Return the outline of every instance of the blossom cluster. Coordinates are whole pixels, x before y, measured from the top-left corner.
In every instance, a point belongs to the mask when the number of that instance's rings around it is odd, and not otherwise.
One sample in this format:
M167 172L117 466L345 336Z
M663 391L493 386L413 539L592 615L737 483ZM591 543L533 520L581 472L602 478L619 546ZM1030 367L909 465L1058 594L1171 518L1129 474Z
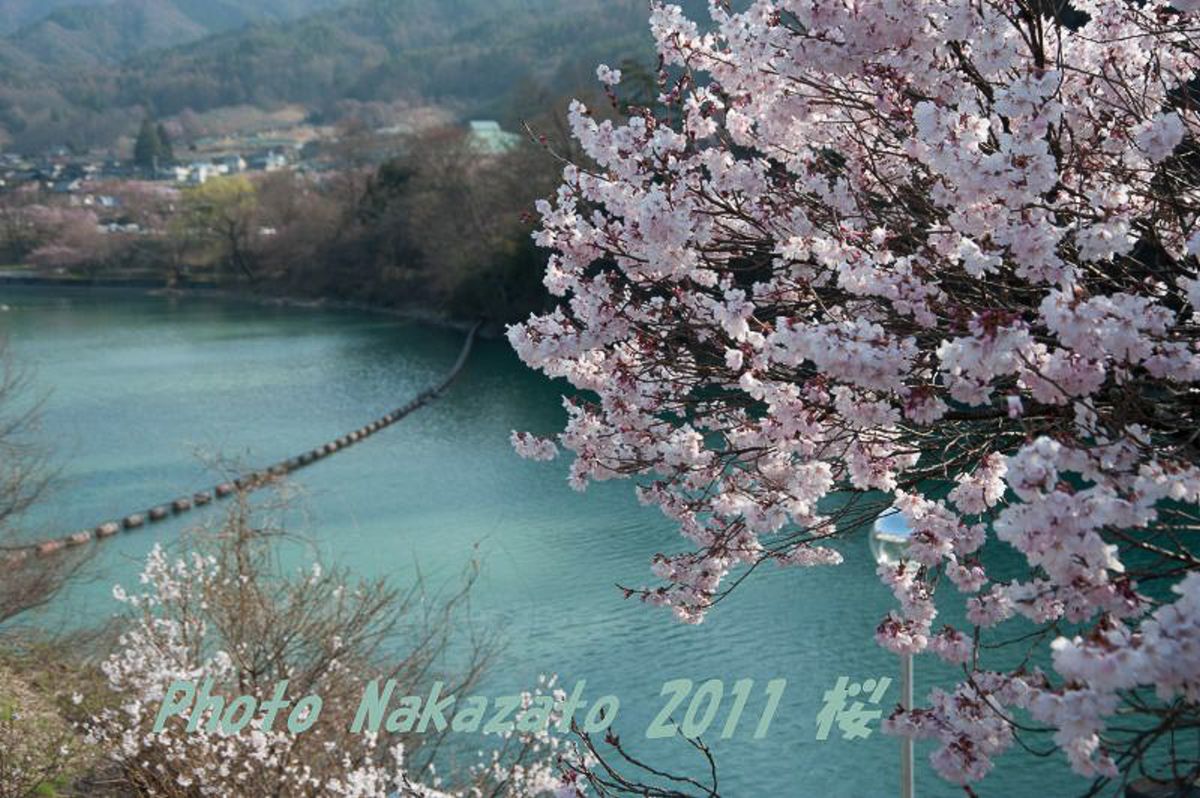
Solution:
M216 722L207 709L186 708L170 722L156 725L156 715L175 682L212 681L226 694L235 694L254 678L239 666L230 652L223 649L207 605L238 577L225 572L217 558L197 553L174 561L156 544L140 577L145 589L135 594L115 586L113 596L131 612L131 624L121 636L119 648L101 666L119 705L101 710L87 726L88 737L143 794L188 796L278 794L346 798L456 798L466 794L443 786L432 767L419 769L425 776L419 779L409 767L404 744L375 733L350 734L318 726L303 734L292 733L282 724L268 729L259 714L237 733ZM494 794L518 798L580 794L559 775L556 758L567 751L548 731L530 733L506 732L503 753L491 752L458 781L493 785ZM322 682L331 692L336 685L358 685L363 678L337 659L351 654L338 640L302 642L306 647L327 645L333 660ZM536 695L556 689L551 681L524 695L528 706ZM314 568L308 580L320 580L322 570Z
M278 783L271 786L294 795L328 795L384 798L402 788L409 794L440 798L445 794L406 783L402 747L389 750L383 763L373 753L378 740L368 735L361 738L362 751L331 751L337 766L319 773L297 749L297 737L284 730L262 730L260 717L253 719L245 732L229 733L203 723L193 732L186 729L192 710L184 711L179 722L154 731L154 720L170 686L177 680L191 681L209 679L220 685L237 683L234 662L226 650L205 651L201 643L210 631L204 613L187 611L190 603L202 602L210 587L224 578L216 559L198 554L172 562L157 544L148 558L140 579L148 587L141 593L129 593L120 586L114 587L114 598L134 611L134 623L120 636L120 649L102 665L111 689L123 699L119 707L105 709L91 722L90 739L152 792L206 795L248 794L263 787L264 775Z
M932 761L944 777L963 786L982 778L1015 738L1009 707L1051 726L1073 769L1086 776L1116 776L1118 755L1105 724L1128 692L1148 685L1195 716L1200 678L1197 558L1180 537L1200 520L1196 396L1200 388L1200 176L1196 96L1198 3L1076 0L1069 7L1018 0L754 0L741 12L715 1L703 26L672 4L654 3L651 24L663 65L659 105L617 121L575 102L569 118L587 159L567 167L554 200L541 203L536 241L551 252L544 282L559 305L508 330L523 362L575 387L565 430L551 439L518 433L516 449L539 460L569 450L571 484L632 476L641 499L677 522L690 550L652 558L659 586L630 591L692 623L701 622L738 568L765 562L809 566L841 562L832 540L866 519L871 498L887 493L915 532L906 561L879 570L899 605L879 626L877 642L898 654L931 652L964 668L964 682L932 693L928 707L894 715L894 730L941 741ZM1037 625L1054 672L986 670L977 641L1018 616ZM973 629L936 628L935 589L949 581ZM1026 568L1017 577L988 570L988 551L1018 551ZM597 75L614 92L621 76L603 67Z

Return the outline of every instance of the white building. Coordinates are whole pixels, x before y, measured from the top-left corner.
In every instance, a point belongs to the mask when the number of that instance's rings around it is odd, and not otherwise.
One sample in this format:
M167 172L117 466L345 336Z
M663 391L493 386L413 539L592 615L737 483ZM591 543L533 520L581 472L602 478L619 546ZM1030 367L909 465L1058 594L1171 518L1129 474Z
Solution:
M212 163L206 162L194 162L187 167L187 174L185 182L192 185L201 185L220 174L220 169Z
M492 155L501 154L515 148L521 139L518 135L504 131L497 121L489 120L474 120L469 123L470 131L468 136L472 146L478 153Z

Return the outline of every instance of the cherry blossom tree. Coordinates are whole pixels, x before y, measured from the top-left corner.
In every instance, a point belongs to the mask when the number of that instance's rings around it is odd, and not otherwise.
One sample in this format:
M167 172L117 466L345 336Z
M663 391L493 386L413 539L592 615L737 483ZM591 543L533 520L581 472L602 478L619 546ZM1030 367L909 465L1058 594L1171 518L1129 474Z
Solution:
M30 215L39 240L44 242L26 256L29 262L40 267L50 269L67 269L103 263L111 253L112 247L108 237L101 231L98 216L89 209L56 205L32 207Z
M559 758L579 759L548 727L528 732L511 723L488 753L443 784L432 761L450 729L420 733L355 731L352 723L370 681L394 679L405 696L427 688L437 675L445 679L449 696L475 688L493 651L490 642L473 637L470 650L456 649L456 669L447 672L446 654L453 632L471 627L464 613L474 573L449 597L429 593L420 585L404 592L384 581L350 581L348 573L314 564L295 572L282 567L277 542L282 529L241 496L219 531L195 536L185 553L172 557L157 544L149 554L136 591L114 586L113 595L127 612L118 647L101 666L112 696L84 725L89 743L109 761L109 773L99 769L95 777L134 794L187 798L235 795L275 795L350 798L453 798L488 795L498 798L532 798L565 792ZM160 724L163 704L179 681L204 687L221 701L218 709L198 709L200 701ZM522 696L525 711L543 694L565 701L565 694L548 679ZM259 710L259 701L284 699L281 683L288 695L278 723ZM222 726L243 696L253 700L235 729ZM323 703L300 710L305 695L318 695ZM311 727L304 732L291 731L293 715Z
M938 741L931 761L943 778L970 789L1024 733L1044 729L1095 791L1165 761L1155 775L1188 784L1200 771L1195 749L1173 749L1174 735L1200 724L1199 404L1200 358L1200 159L1196 83L1200 2L1100 0L755 0L737 14L725 2L710 2L711 23L702 27L673 5L655 3L650 21L662 62L659 103L614 124L575 102L571 122L587 160L566 165L556 199L541 204L537 242L553 252L544 280L559 306L508 331L525 363L574 386L565 430L552 439L515 432L518 452L540 460L571 451L570 483L634 477L638 496L678 523L689 550L652 560L659 584L627 591L696 624L757 565L830 566L843 560L833 541L895 507L915 530L906 560L879 573L898 601L875 637L890 652L934 655L961 666L961 681L932 691L923 707L891 716L891 732ZM937 627L937 589L965 611L964 628ZM617 106L621 73L603 66L597 72ZM1016 553L1021 573L998 572L993 561Z

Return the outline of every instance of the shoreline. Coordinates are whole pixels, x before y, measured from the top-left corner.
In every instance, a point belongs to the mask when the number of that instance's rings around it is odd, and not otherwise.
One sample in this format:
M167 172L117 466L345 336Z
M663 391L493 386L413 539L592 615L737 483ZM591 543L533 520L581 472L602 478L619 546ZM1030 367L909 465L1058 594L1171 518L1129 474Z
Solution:
M401 320L415 322L464 333L472 329L478 320L456 318L437 310L425 307L390 307L364 302L323 297L305 297L282 294L276 295L239 291L226 287L201 283L186 284L179 286L165 286L160 279L142 278L93 278L57 277L27 272L0 272L0 289L6 286L84 290L118 290L139 292L149 296L176 297L203 297L243 301L266 307L284 307L302 309L364 312L383 315ZM504 337L503 327L495 321L485 321L479 331L480 338L499 339Z

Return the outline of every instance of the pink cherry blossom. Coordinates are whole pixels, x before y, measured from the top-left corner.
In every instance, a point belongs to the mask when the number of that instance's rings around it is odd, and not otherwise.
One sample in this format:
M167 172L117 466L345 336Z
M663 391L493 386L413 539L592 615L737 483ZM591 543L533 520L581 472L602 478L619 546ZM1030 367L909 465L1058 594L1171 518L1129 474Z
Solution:
M711 2L711 24L699 25L675 5L654 2L650 25L664 66L661 106L603 122L577 101L569 114L586 159L566 167L555 199L541 204L536 242L552 251L545 281L560 304L509 329L509 340L526 364L574 386L566 427L553 443L518 435L513 442L525 456L548 457L560 447L573 455L569 479L580 490L593 480L633 478L640 498L677 523L689 550L652 559L658 583L629 592L698 624L747 568L772 559L787 567L837 563L862 541L848 540L894 504L914 531L905 561L879 569L898 606L877 626L876 641L897 654L931 651L968 669L970 677L931 692L927 706L891 718L893 731L939 740L932 762L945 779L965 785L983 778L1023 731L1009 710L1033 714L1081 775L1109 777L1141 756L1107 719L1121 709L1151 724L1196 723L1200 560L1184 542L1200 524L1196 393L1200 376L1200 181L1188 159L1200 131L1191 83L1200 65L1195 2L1076 0L1069 21L1023 0L889 0L867 3L755 0L739 11ZM985 670L990 653L1030 622L1040 631L1030 646L1047 672ZM935 633L936 590L949 581L972 627ZM1129 690L1153 686L1161 701L1182 700L1186 711L1169 717L1127 700ZM614 92L615 74L603 67L597 75Z

